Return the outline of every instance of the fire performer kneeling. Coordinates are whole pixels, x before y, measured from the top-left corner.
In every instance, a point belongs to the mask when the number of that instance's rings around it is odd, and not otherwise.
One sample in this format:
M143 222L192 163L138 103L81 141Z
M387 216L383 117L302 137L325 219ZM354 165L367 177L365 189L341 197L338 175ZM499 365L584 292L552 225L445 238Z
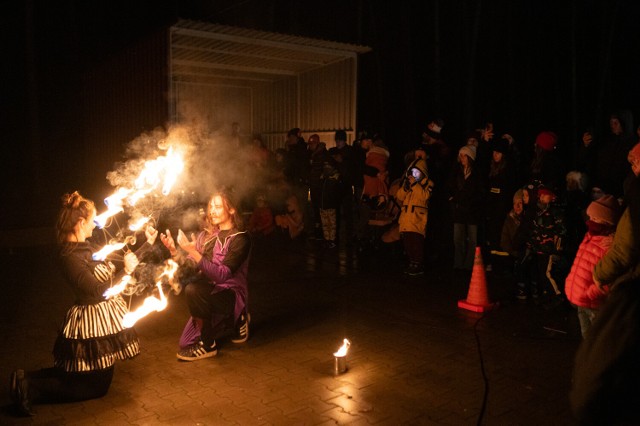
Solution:
M33 415L31 403L51 403L74 402L102 397L107 393L113 377L115 361L132 358L139 353L139 341L134 329L123 327L122 320L128 310L124 300L118 295L105 300L104 294L113 282L126 274L132 273L138 263L137 255L131 252L124 256L124 270L117 273L115 265L108 261L94 260L92 255L100 248L88 241L95 227L96 208L93 202L75 192L63 196L56 229L60 252L60 260L64 276L74 291L75 303L68 311L54 346L54 367L31 372L18 369L11 374L10 387L11 397L23 414ZM158 232L149 226L145 232L147 240L137 253L149 249L156 239Z
M216 339L220 339L231 327L233 335L231 339L233 343L243 343L248 339L250 317L247 310L248 296L247 274L251 247L251 240L247 232L239 230L242 226L241 218L227 194L217 193L211 197L206 209L206 227L196 236L187 237L182 230L178 230L177 245L168 229L165 234L161 234L161 239L175 261L182 266L181 276L186 276L185 270L191 270L193 279L183 282L185 295L191 316L180 337L180 348L176 358L185 361L193 361L215 356L217 352Z

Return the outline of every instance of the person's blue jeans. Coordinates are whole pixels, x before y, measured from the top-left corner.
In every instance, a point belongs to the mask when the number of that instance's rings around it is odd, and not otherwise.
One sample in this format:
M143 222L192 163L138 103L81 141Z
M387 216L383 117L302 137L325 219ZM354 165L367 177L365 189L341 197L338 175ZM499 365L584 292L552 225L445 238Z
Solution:
M477 242L478 226L475 224L454 223L453 235L454 243L454 268L472 270Z

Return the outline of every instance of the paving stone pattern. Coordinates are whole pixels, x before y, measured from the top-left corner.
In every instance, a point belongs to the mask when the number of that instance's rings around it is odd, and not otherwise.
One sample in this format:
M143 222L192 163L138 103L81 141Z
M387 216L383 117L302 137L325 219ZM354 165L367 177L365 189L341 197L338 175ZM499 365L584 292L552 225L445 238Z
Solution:
M504 301L497 310L483 315L459 309L456 300L465 298L470 275L451 271L445 262L433 262L421 278L404 277L397 252L353 253L346 248L326 250L305 243L257 242L253 251L250 273L251 340L239 346L223 339L217 357L190 363L177 361L175 356L179 334L189 314L182 296L170 296L167 310L144 317L136 327L142 343L142 353L133 360L118 363L109 393L103 398L79 403L36 406L37 415L32 418L17 417L6 391L2 393L0 424L73 425L402 425L475 425L507 425L574 424L568 402L573 357L580 340L575 313L567 308L548 312L535 306ZM3 248L2 269L0 376L8 378L14 368L36 369L51 366L51 350L58 326L73 299L56 266L55 247L42 245L33 247ZM351 340L347 372L334 376L334 353L346 337ZM487 274L494 294L508 293L504 277Z

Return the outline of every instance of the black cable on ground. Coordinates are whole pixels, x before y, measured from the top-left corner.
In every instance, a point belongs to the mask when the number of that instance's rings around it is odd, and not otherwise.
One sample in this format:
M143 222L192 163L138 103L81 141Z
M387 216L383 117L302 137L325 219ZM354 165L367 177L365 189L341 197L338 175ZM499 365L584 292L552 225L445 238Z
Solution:
M483 313L483 315L475 322L474 327L474 336L476 341L481 371L484 383L484 391L481 409L477 421L477 425L481 425L483 420L486 409L489 391L489 381L486 374L481 346L480 344L480 340L477 329L478 325L482 319L484 319L487 313Z

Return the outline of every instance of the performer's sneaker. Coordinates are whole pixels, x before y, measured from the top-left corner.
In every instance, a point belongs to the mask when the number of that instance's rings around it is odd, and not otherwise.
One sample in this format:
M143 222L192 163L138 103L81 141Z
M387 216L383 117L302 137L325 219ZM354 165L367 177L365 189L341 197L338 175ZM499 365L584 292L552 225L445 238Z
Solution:
M249 337L249 332L250 314L243 312L238 319L235 329L235 334L231 341L234 343L243 343L247 341Z
M217 355L217 350L215 340L212 345L208 347L200 340L200 341L185 348L180 350L177 354L177 359L184 361L194 361L207 358L213 357Z

